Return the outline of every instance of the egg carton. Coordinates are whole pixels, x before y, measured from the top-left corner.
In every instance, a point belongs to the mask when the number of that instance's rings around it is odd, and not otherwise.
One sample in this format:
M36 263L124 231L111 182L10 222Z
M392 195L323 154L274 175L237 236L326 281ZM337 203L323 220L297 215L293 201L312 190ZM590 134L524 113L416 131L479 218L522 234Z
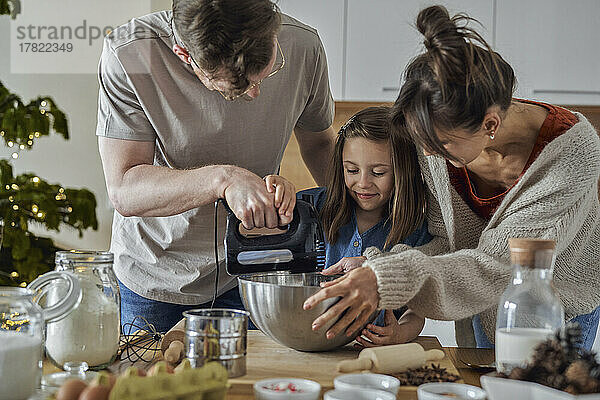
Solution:
M161 368L162 364L151 376L138 376L136 370L122 376L116 381L110 393L109 400L135 400L139 399L152 400L224 400L228 387L227 381L228 377L227 371L219 362L210 362L197 369L191 368L187 359L175 369L175 373L169 373L165 367Z
M536 383L497 377L490 374L481 376L480 380L483 387L487 393L488 400L504 400L508 399L513 400L600 400L600 394L595 394L573 395L566 392Z

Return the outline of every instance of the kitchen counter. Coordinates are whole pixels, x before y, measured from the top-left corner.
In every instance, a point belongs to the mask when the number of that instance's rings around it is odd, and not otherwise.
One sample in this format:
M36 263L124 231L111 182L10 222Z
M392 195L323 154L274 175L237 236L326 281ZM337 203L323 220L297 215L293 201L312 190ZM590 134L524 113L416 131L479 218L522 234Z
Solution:
M333 388L333 378L338 375L335 367L340 360L356 358L359 351L349 345L334 351L318 353L312 353L300 352L283 346L275 342L259 331L249 331L248 335L247 362L247 374L242 377L229 379L231 385L226 400L245 400L254 398L252 386L254 382L265 378L288 377L304 378L314 380L320 383L324 392ZM472 349L442 348L447 356L439 362L442 367L446 368L451 372L459 374L463 379L464 383L480 386L479 382L480 372L468 368L460 360L472 363L487 363L494 360L493 350ZM416 341L427 350L441 347L436 338L432 337L419 337ZM415 387L401 387L397 399L402 400L417 399ZM127 361L121 361L114 364L110 369L114 371L122 370L126 366L131 364ZM49 373L58 370L48 362L44 361L44 373Z

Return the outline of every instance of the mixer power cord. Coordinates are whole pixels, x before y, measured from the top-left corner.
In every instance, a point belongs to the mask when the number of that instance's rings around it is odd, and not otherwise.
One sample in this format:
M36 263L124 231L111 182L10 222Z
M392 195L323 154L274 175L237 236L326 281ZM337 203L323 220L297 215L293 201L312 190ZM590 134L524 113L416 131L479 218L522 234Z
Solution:
M216 268L215 277L214 290L213 299L211 305L211 309L214 308L218 292L219 270L218 243L218 209L219 203L223 199L219 199L215 201L214 224L214 246L215 264Z

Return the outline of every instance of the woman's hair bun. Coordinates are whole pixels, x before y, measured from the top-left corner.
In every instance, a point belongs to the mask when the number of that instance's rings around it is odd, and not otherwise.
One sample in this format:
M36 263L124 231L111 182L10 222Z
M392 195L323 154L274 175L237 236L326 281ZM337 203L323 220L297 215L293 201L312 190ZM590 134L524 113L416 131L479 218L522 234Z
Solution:
M462 37L457 31L455 23L451 18L446 8L442 6L432 6L422 10L418 15L416 22L417 29L424 37L424 44L427 50L431 51L442 50L448 47L448 45L455 45L459 39L464 42Z
M469 22L479 22L465 14L458 14L451 17L445 6L435 5L421 10L417 17L416 24L418 30L424 37L424 45L432 62L431 66L439 82L455 82L465 84L474 83L480 71L479 61L480 57L490 58L489 54L483 54L485 49L488 53L493 53L489 46L479 33L468 26Z

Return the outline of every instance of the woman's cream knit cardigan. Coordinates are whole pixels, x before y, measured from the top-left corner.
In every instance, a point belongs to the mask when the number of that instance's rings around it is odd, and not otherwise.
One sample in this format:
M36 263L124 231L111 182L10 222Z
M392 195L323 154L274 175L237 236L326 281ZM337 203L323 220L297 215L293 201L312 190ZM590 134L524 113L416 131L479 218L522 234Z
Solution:
M429 192L428 227L434 239L426 245L414 248L401 244L394 247L390 253L381 253L375 248L369 248L364 252L367 259L364 265L372 268L376 275L380 299L379 308L394 309L406 305L422 316L442 320L456 320L457 343L461 346L475 346L470 317L479 313L486 334L493 342L497 304L509 281L511 272L508 237L531 237L555 240L557 256L554 271L554 283L563 303L567 320L581 314L588 313L600 304L600 207L598 197L598 182L600 175L600 140L593 126L580 113L575 113L580 120L573 127L547 145L519 181L508 193L487 224L471 210L450 184L445 160L437 156L421 157L421 167Z

